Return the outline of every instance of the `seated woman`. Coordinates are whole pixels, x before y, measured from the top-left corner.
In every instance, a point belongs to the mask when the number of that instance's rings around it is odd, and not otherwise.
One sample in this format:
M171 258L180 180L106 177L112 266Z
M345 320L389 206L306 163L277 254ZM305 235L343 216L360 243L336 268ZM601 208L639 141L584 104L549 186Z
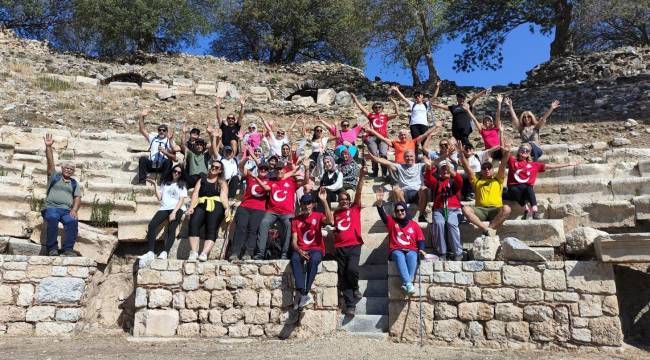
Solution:
M522 219L541 219L538 209L534 187L538 173L543 172L547 169L553 169L572 166L577 166L575 162L556 164L548 164L532 161L531 154L533 146L529 143L520 144L516 158L510 154L508 158L508 167L507 190L502 198L508 200L515 201L525 209Z
M389 238L389 254L390 260L394 261L399 272L403 284L401 287L405 293L411 295L415 293L415 289L413 281L417 267L418 257L418 253L426 255L424 251L425 239L419 224L413 220L408 215L408 209L406 203L400 201L394 204L394 216L388 216L383 207L383 198L384 194L382 190L376 194L377 198L376 206L380 217L386 226Z
M191 250L188 261L206 261L211 250L214 245L217 236L217 232L226 214L230 208L228 201L228 185L225 180L223 170L224 172L222 161L212 161L208 174L200 179L197 183L193 191L191 205L187 212L191 217L189 223L189 241ZM205 225L205 241L203 249L200 255L198 254L200 229Z
M519 118L513 107L512 99L508 98L505 98L504 102L508 107L513 122L513 126L519 131L521 143L527 143L530 145L532 161L537 161L543 154L541 146L539 131L546 123L546 122L554 110L560 107L560 102L556 100L552 102L549 108L538 121L532 111L524 111Z
M343 189L347 190L356 188L357 184L360 179L359 177L360 165L354 161L353 156L348 149L344 149L341 153L341 157L339 163L339 168L343 176Z
M292 245L293 252L290 259L295 281L295 287L299 295L295 305L295 309L301 309L313 302L312 296L308 295L318 270L318 267L325 253L325 246L321 230L322 225L327 224L333 224L333 215L326 201L327 194L322 187L318 194L318 197L324 209L324 213L314 212L315 198L312 193L308 193L300 198L300 205L299 214L291 221Z
M479 122L469 107L468 105L466 109L476 127L482 137L485 146L485 150L489 150L494 148L498 148L501 144L501 134L502 130L501 117L501 106L503 99L502 95L498 94L496 97L497 103L497 109L495 115L495 119L488 115L484 115L482 122ZM501 159L501 151L492 152L492 159Z
M149 224L147 234L147 239L149 251L140 257L139 262L140 267L146 267L154 258L155 243L158 227L166 220L170 221L165 236L164 249L158 256L159 259L167 259L168 254L175 240L176 234L176 229L181 220L186 208L184 202L188 195L186 184L182 177L183 169L181 165L174 165L170 173L166 174L161 183L160 187L156 187L155 181L151 179L147 179L154 187L156 197L160 202L160 207L153 217Z
M320 188L326 190L328 204L337 200L337 194L343 187L343 174L337 169L334 158L330 156L325 156L323 160L324 166L324 171L320 183Z
M336 125L328 123L318 116L318 120L322 123L336 139L336 144L335 153L339 158L343 150L348 150L351 156L354 157L358 154L358 150L356 146L356 140L359 134L363 130L365 125L357 125L351 128L349 120L343 120L340 124L341 128L337 129Z

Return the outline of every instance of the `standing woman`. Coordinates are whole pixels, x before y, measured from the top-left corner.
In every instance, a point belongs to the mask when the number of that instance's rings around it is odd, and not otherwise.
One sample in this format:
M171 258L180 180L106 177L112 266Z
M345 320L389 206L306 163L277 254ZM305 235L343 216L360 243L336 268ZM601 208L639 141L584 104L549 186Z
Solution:
M167 218L169 222L164 244L164 249L158 256L159 259L167 259L168 254L175 240L176 233L176 229L181 220L186 208L184 202L188 195L187 188L182 176L183 172L181 165L175 165L170 172L166 174L161 183L160 187L156 187L155 181L151 179L146 179L154 186L156 198L160 201L160 207L150 222L148 228L147 235L147 239L149 251L139 258L139 263L140 267L146 267L154 258L155 242L158 228Z
M514 127L517 128L520 134L520 139L522 143L529 143L531 150L531 156L533 161L537 161L543 154L541 147L539 131L546 123L552 112L560 106L559 100L554 100L551 104L549 108L538 121L532 111L524 111L519 118L513 107L512 100L509 98L505 98L504 103L508 106Z
M313 128L310 143L311 141L311 153L309 157L310 161L313 165L315 170L314 172L314 176L319 176L323 170L322 156L327 148L328 137L323 134L323 126L318 125ZM303 120L303 131L305 139L309 138L305 120Z
M226 213L229 209L228 198L228 185L225 180L223 171L224 171L223 165L221 161L212 161L208 174L200 179L197 183L193 191L191 204L187 213L191 215L189 226L189 240L191 249L188 261L206 261L216 239L217 232ZM200 228L205 224L205 240L203 251L198 256Z
M383 207L383 199L384 193L381 191L376 194L377 198L376 206L380 217L386 226L389 238L389 257L391 261L394 261L399 272L403 284L401 288L404 292L410 295L415 294L415 288L413 284L413 280L417 268L418 254L426 255L424 251L425 241L424 235L418 223L412 220L408 214L408 208L406 203L399 201L394 204L394 216L387 215Z

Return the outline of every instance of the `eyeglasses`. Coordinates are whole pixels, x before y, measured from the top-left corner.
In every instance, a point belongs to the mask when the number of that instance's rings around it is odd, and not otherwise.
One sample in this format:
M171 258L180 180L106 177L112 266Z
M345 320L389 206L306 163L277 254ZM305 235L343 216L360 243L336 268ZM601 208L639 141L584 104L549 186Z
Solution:
M394 210L398 213L405 213L406 211L407 210L402 208L398 208Z

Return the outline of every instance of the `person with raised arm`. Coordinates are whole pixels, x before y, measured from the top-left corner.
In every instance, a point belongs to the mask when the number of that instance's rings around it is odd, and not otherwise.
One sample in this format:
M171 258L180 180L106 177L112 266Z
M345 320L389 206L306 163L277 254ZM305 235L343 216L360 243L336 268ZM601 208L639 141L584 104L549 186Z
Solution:
M254 122L248 125L248 130L241 136L242 142L247 144L248 149L252 151L260 147L262 142L262 134L258 131L257 126Z
M476 128L479 132L483 140L486 150L499 147L501 143L502 126L501 119L501 108L503 97L501 94L497 94L496 97L497 103L497 107L494 120L490 115L484 115L482 122L479 122L478 120L471 110L469 105L464 105L464 107L469 114ZM493 159L500 159L501 151L493 152Z
M464 145L470 144L469 137L472 131L472 121L469 113L474 104L478 99L481 96L488 93L489 89L485 89L477 94L465 105L466 96L464 93L460 92L456 94L456 99L457 103L453 105L447 105L435 103L431 103L431 107L443 110L448 111L452 114L452 136Z
M60 173L55 170L53 151L54 138L49 133L44 136L45 151L47 164L46 172L48 177L47 184L46 195L41 212L42 217L47 224L46 233L46 250L48 256L59 256L59 248L57 239L58 235L58 223L61 222L64 227L64 235L62 241L61 256L77 256L73 249L78 235L78 212L81 205L81 188L77 180L72 177L75 171L75 164L70 161L62 161Z
M407 103L411 111L408 124L410 129L411 137L414 139L426 133L429 128L428 116L431 109L431 104L429 101L425 101L424 94L419 91L415 91L413 95L414 97L414 102L405 97L397 85L393 85L389 89L396 93L401 100ZM437 97L440 89L441 81L436 81L436 87L433 96L433 98ZM431 120L435 123L435 119Z
M224 147L229 146L232 148L234 154L237 154L239 148L237 135L240 130L244 115L244 108L246 100L246 97L240 97L239 101L240 105L239 116L235 118L235 114L231 113L228 114L225 121L221 119L220 110L222 99L217 96L216 103L216 121L218 126L222 132L222 143Z
M574 162L555 164L547 164L533 161L531 157L532 145L529 143L522 143L518 149L517 156L515 157L508 153L505 158L508 164L507 192L504 195L504 199L515 201L524 208L524 213L521 219L526 219L531 218L535 220L542 219L538 211L536 197L534 187L538 173L543 172L547 169L554 169L578 165Z
M521 142L530 144L531 151L531 156L533 161L537 161L543 154L541 147L540 130L545 124L555 109L559 108L560 104L559 100L555 100L551 103L549 108L538 121L532 111L524 111L518 118L513 106L512 100L509 98L505 98L504 102L508 107L510 115L512 119L513 125L519 132Z
M280 156L282 147L285 144L289 144L289 141L286 135L286 131L279 127L277 131L274 135L273 124L266 121L264 118L260 117L267 131L267 136L269 148L269 157L274 156Z
M307 193L300 198L300 206L299 213L291 222L292 245L291 266L295 281L295 288L298 294L294 308L301 309L312 303L313 299L309 294L316 275L318 271L318 267L322 259L325 255L325 244L321 230L322 226L328 224L333 224L334 220L332 212L327 202L327 195L323 188L318 193L318 198L324 210L322 213L314 211L316 200L312 192Z
M279 220L282 222L284 237L282 243L281 259L288 259L288 252L291 239L291 231L290 233L291 220L294 216L296 191L308 181L309 177L309 160L306 156L303 160L305 167L305 174L303 179L299 183L294 177L298 169L294 162L289 162L288 166L280 169L275 178L271 178L269 182L269 196L266 205L265 213L260 224L257 240L257 246L255 255L253 259L262 261L265 257L269 230L272 224Z
M396 173L398 182L392 189L393 197L396 201L401 201L408 204L417 204L419 211L418 221L422 222L426 222L426 214L427 188L423 185L422 178L423 169L425 165L424 163L416 163L415 154L413 150L407 150L404 155L405 160L404 164L395 163L385 159L375 157L374 155L370 154L371 160L386 166L391 170Z
M186 211L185 200L188 196L187 187L183 178L183 169L181 165L174 165L172 169L171 173L167 173L158 187L154 180L148 180L154 187L154 192L157 200L160 201L160 206L149 223L147 233L148 252L139 257L139 267L146 267L155 257L155 245L157 230L165 221L169 222L164 238L164 249L158 256L159 259L167 259L169 253L176 237L176 228L180 224L184 212Z
M217 144L219 141L221 135L221 131L217 128L214 129L208 132L212 137L211 143L209 147L203 139L199 138L195 139L189 147L185 138L185 124L181 136L181 150L185 155L185 169L184 178L188 189L192 189L201 177L207 175L210 162L211 159L218 154Z
M206 261L216 239L218 230L223 220L227 215L230 210L228 199L228 185L225 180L223 163L218 160L212 160L208 174L200 179L196 184L193 191L190 206L186 213L191 216L189 223L189 235L190 253L188 261ZM202 226L205 226L205 240L202 252L198 255L200 230Z
M372 129L369 129L368 132L395 149L395 162L401 164L405 163L404 154L408 151L416 153L417 145L440 130L441 126L439 124L430 128L422 134L409 140L408 130L403 129L399 131L397 140L391 140L378 133Z
M340 123L340 129L337 128L335 124L331 124L324 120L319 115L318 120L326 128L327 128L331 135L335 137L336 143L335 153L337 157L340 157L343 150L348 150L353 158L358 154L358 149L356 145L356 140L358 136L364 129L365 124L358 124L351 128L349 120L342 120Z
M354 316L357 304L362 296L359 290L359 264L361 252L361 247L363 243L361 229L361 203L363 186L364 182L363 179L365 172L365 161L362 155L361 160L361 169L359 175L360 180L357 184L354 202L347 191L340 191L338 195L338 207L334 213L334 257L338 265L338 289L342 294L346 307L346 314L349 316Z
M150 113L150 109L145 109L140 113L138 123L139 131L145 138L149 145L149 155L140 157L138 171L138 184L145 185L148 172L152 172L164 174L170 171L173 162L176 161L176 156L172 146L172 142L168 136L168 126L165 124L160 124L157 129L159 134L151 135L147 130L144 122L146 117Z
M236 229L229 250L229 255L228 259L232 261L240 259L245 260L250 260L254 254L256 243L261 222L265 214L266 204L268 200L268 193L271 189L268 178L269 170L268 166L264 164L257 165L257 176L248 170L245 165L249 150L246 144L242 144L242 158L239 165L240 171L246 182L246 187L244 192L243 199L236 211L234 220L236 225ZM254 154L250 154L254 161L258 161Z
M462 178L460 174L454 170L454 166L449 161L445 160L438 163L436 168L433 167L431 160L426 157L424 158L425 168L424 182L431 190L433 197L432 233L437 255L442 258L446 257L450 260L459 261L463 259L463 252L460 235L459 224L459 220L461 213L461 204L460 197L462 186Z
M398 201L394 203L394 215L390 216L386 213L383 207L383 198L384 194L383 189L376 193L377 200L375 204L382 222L386 225L389 241L389 259L394 262L399 272L402 283L401 289L407 294L411 295L415 294L415 289L413 281L417 267L418 258L418 254L425 256L424 248L425 246L425 237L418 223L412 220L408 213L408 208L406 203Z
M307 120L303 119L303 133L304 139L310 142L311 146L311 153L309 157L313 171L314 176L321 176L323 169L323 160L329 139L324 133L322 125L316 125L312 130L311 137L308 131L306 121Z
M369 128L386 138L388 137L387 128L388 122L393 119L399 117L399 107L398 103L395 99L390 98L394 108L394 114L388 114L382 113L383 108L383 104L379 102L375 102L372 106L372 112L369 111L360 103L355 94L350 94L356 106L362 111L369 121ZM366 137L365 142L367 144L369 152L375 156L387 159L388 144L373 134ZM377 177L379 173L379 165L373 161L371 177ZM386 167L382 165L382 176L387 176L388 174Z

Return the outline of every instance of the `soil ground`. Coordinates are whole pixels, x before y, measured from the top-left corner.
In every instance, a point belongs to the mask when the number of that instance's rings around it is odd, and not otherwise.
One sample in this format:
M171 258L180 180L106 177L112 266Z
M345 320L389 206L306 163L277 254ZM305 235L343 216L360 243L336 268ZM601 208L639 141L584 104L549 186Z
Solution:
M460 360L469 359L495 360L499 359L516 360L587 359L620 359L633 360L650 358L650 352L626 345L625 350L617 352L606 352L528 351L516 351L450 348L427 346L421 347L411 344L397 344L390 341L351 336L340 333L330 337L306 340L245 340L241 341L233 340L200 339L186 340L149 339L117 337L59 339L45 338L8 338L0 339L0 358L16 360L27 359L93 359L97 360L110 359L182 359L186 358L267 359L371 359L375 360L410 359Z

